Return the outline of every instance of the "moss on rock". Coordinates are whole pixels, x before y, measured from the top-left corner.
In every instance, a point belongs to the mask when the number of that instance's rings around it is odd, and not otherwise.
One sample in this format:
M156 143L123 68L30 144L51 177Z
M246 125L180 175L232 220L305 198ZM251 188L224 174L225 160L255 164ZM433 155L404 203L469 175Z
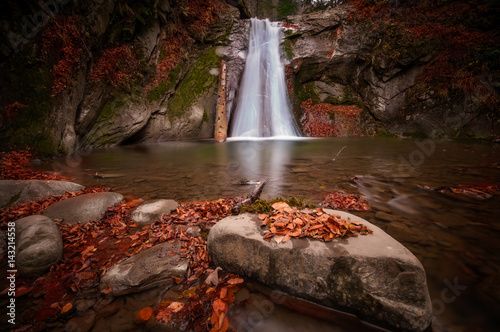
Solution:
M180 83L174 94L168 103L168 114L170 118L174 118L179 117L184 114L187 109L204 93L217 84L218 77L210 73L210 69L213 68L219 67L220 58L216 52L216 48L212 47L204 53L198 58L182 81Z

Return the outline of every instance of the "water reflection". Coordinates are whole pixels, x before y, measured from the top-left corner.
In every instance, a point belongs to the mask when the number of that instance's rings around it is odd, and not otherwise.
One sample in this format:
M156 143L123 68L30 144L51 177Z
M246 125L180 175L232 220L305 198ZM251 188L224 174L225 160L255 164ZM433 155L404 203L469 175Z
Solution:
M178 142L96 150L69 165L64 158L39 167L50 170L55 163L66 165L62 173L87 186L104 185L125 193L148 198L169 198L181 201L193 201L245 195L253 191L253 186L242 186L237 184L241 179L256 180L270 179L263 192L264 199L279 196L302 196L309 202L318 204L328 192L342 190L352 193L359 193L369 200L371 211L355 213L375 224L401 242L415 254L425 267L435 315L435 328L440 326L445 330L462 330L467 327L489 330L500 325L500 253L499 195L484 201L445 196L437 192L419 189L418 185L436 186L479 185L500 185L500 145L387 139L361 138L339 138L332 140L327 139L286 141L274 140L246 141L230 141L223 144L215 144L210 141L182 143ZM466 286L452 301L442 301L441 296L451 282ZM95 178L95 173L117 175L113 177ZM332 159L343 146L347 146L334 161ZM357 182L348 180L357 175Z

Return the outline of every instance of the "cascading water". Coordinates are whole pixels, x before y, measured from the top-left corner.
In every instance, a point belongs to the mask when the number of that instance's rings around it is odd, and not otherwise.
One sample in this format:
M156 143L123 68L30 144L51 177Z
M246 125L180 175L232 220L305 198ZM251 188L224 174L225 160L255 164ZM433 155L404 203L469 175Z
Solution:
M292 113L287 92L284 67L281 61L280 52L281 30L277 23L271 22L267 19L263 20L252 18L250 32L248 53L236 108L232 119L230 137L294 137L301 135Z

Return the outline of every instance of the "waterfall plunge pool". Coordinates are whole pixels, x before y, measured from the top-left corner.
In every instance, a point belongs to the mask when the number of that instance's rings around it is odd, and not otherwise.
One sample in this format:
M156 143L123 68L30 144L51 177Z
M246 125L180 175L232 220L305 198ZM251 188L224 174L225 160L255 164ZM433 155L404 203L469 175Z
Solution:
M165 198L185 202L247 195L254 187L237 185L241 179L256 180L269 179L262 194L263 198L301 196L308 202L318 204L327 193L341 190L351 193L360 193L370 204L370 211L354 213L380 227L411 250L423 264L427 274L435 319L432 327L437 331L461 331L467 327L493 331L500 323L500 241L500 196L495 196L483 201L445 196L437 192L422 190L416 186L500 185L500 144L362 137L354 138L278 140L274 139L232 140L218 145L211 141L173 142L158 144L145 144L80 152L77 157L60 158L37 166L41 170L60 170L62 174L86 186L107 186L128 195L139 196L144 199ZM265 320L258 330L272 328L288 314L279 308L276 318ZM463 286L453 294L449 287L456 284ZM349 177L359 177L357 184L349 183ZM104 175L104 178L95 178L95 173ZM341 153L333 160L339 151L346 146Z

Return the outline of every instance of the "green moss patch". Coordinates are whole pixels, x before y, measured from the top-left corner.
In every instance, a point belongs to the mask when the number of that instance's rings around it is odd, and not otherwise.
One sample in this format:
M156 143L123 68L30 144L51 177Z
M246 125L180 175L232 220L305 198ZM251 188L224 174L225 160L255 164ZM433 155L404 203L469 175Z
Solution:
M210 74L210 68L219 67L220 58L216 53L215 46L204 53L198 58L182 81L180 83L174 94L168 104L168 111L169 117L173 118L181 116L202 94L217 84L218 77L214 75Z

